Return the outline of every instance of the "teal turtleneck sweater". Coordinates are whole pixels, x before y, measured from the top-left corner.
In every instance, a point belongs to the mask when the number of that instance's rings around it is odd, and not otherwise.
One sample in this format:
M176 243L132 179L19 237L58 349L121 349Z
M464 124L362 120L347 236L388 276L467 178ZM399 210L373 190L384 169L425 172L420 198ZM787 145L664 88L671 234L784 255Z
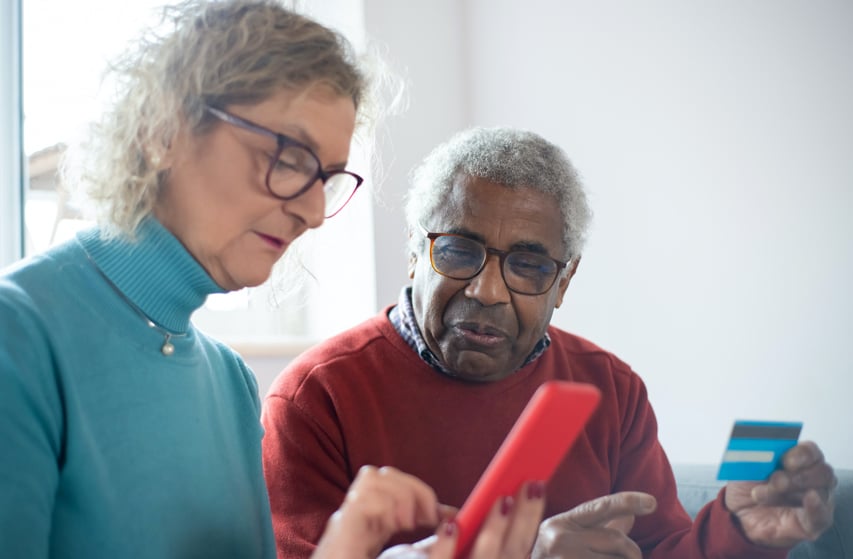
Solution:
M254 558L275 556L268 500L262 472L260 410L256 381L242 360L232 351L194 328L189 318L209 294L222 291L177 239L152 218L141 225L135 243L127 239L102 240L97 229L83 232L74 240L0 272L0 558ZM164 328L182 334L171 338L175 353L168 357L161 352L164 334L148 325L139 310Z

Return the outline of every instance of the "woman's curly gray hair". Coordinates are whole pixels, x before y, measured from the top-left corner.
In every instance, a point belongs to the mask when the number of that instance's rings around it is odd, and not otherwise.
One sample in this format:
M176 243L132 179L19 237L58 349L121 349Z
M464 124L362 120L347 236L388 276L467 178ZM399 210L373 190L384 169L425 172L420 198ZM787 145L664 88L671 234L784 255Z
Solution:
M220 106L258 103L283 89L299 90L321 82L340 95L352 98L363 120L368 79L357 63L350 43L340 34L271 0L193 0L163 8L161 24L151 28L110 67L109 75L115 78L116 91L111 105L64 165L65 183L81 190L96 209L98 220L108 233L133 234L141 220L153 211L163 176L157 165L181 126L198 135L212 124L204 108L205 104Z
M405 212L410 233L408 250L414 253L419 252L425 241L417 224L426 222L441 205L446 203L450 189L461 176L477 177L512 188L527 187L552 195L561 209L563 220L562 239L567 252L565 258L575 258L582 253L591 219L591 213L583 186L574 167L562 149L534 133L511 128L478 128L461 131L434 149L412 173L410 189L406 196Z

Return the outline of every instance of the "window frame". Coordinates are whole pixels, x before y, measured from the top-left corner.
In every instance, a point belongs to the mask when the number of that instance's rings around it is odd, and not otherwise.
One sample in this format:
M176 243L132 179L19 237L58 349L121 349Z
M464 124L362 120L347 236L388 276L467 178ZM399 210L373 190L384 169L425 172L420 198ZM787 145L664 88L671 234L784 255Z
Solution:
M0 82L9 85L0 89L0 269L20 259L24 255L23 212L24 180L23 173L23 126L22 83L21 0L11 0L7 2L0 2Z

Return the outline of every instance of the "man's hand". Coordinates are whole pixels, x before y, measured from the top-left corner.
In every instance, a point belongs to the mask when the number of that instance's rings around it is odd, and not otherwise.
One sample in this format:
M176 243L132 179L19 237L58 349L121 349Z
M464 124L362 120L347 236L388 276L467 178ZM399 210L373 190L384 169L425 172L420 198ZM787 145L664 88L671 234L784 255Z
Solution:
M804 540L814 540L832 524L834 506L832 499L832 493L837 483L832 467L825 462L822 452L814 442L803 442L786 452L783 458L783 469L775 472L766 483L732 482L726 485L725 502L728 509L735 514L746 537L755 543L775 547L790 547Z
M578 506L567 512L556 515L548 519L541 524L532 555L536 559L554 558L575 559L602 557L630 559L642 559L641 550L628 536L636 517L651 513L656 509L656 499L649 494L638 492L620 492L589 501Z

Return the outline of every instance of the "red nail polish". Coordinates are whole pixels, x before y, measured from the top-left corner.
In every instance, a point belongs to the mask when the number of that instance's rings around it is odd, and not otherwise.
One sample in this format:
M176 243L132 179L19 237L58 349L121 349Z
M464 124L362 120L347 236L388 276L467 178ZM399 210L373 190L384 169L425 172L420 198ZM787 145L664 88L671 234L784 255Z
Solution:
M536 481L530 483L527 488L527 495L528 499L538 499L544 497L544 482L540 481Z
M512 497L508 496L502 498L500 508L500 512L502 516L507 516L510 512L514 503Z
M448 537L453 537L457 531L457 527L455 521L445 521L444 525L439 529L443 534Z

